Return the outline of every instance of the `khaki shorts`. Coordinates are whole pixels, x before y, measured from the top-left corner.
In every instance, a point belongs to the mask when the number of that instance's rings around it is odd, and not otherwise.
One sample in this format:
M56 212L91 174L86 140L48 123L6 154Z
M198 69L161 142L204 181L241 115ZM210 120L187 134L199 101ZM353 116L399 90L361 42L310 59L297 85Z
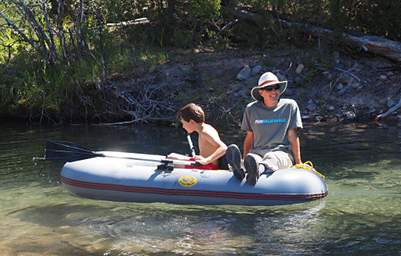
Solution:
M291 154L287 152L281 151L271 151L264 154L263 157L261 155L253 153L248 153L255 157L259 163L264 165L265 167L266 168L271 170L272 171L276 171L280 169L284 169L293 166L293 158Z

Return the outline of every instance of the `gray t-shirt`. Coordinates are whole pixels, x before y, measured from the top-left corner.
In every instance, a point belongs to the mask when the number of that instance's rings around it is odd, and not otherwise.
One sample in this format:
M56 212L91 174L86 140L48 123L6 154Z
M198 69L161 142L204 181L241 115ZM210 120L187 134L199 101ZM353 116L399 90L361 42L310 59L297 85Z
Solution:
M302 128L302 122L299 108L295 100L289 99L280 99L277 106L272 109L267 108L261 101L256 101L248 104L244 112L241 129L247 131L252 131L254 135L253 143L250 152L262 155L270 151L282 150L289 151L290 147L287 134L289 129L294 128Z

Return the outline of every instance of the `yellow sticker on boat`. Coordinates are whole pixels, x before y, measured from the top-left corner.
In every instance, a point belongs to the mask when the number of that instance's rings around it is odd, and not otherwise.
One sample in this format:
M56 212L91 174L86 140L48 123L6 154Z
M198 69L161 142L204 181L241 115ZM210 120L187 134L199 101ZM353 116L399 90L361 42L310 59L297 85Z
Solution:
M178 180L179 184L185 187L189 187L194 186L198 182L197 178L196 178L192 176L184 175L185 176L181 176Z

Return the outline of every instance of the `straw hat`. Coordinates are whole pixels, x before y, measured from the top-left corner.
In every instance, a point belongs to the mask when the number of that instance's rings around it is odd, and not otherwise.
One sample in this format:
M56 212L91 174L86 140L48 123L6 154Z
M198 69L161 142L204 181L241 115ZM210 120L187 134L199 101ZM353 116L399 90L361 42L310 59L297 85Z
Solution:
M266 72L260 77L258 82L258 86L252 88L251 93L252 98L256 100L262 101L263 97L258 93L259 89L261 89L278 84L280 85L279 92L280 90L280 95L286 90L287 86L287 81L279 81L276 75L275 75L271 72Z

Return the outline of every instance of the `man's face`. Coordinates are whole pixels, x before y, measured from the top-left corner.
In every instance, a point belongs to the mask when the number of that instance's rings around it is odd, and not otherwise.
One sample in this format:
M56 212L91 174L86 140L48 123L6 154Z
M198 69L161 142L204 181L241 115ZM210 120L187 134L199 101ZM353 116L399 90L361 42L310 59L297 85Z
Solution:
M264 101L266 101L270 103L274 103L278 102L280 95L280 89L279 91L280 85L276 84L276 85L269 86L259 90L259 94L264 98Z

